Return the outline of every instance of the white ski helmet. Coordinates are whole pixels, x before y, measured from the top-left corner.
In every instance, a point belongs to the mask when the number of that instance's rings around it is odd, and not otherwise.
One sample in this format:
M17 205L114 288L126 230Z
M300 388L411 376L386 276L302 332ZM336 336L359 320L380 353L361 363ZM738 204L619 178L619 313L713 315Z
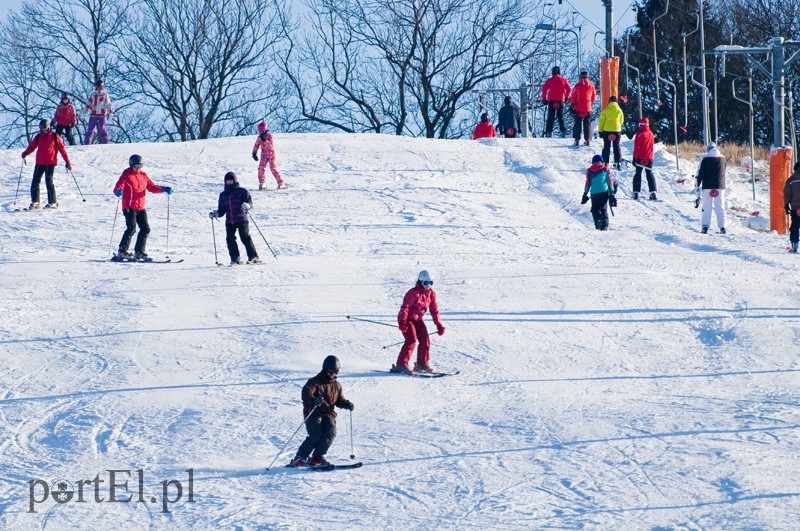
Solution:
M430 274L427 270L423 270L419 272L418 277L418 281L423 285L431 286L433 283L433 281Z

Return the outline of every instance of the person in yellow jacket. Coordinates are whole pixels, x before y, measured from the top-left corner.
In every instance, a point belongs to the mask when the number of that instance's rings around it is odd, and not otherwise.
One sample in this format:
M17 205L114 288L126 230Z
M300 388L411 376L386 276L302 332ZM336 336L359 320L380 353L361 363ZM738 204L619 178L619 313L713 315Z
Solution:
M621 154L619 144L624 117L624 113L618 104L616 96L610 96L608 100L608 104L599 116L598 133L604 142L602 150L602 156L605 163L609 163L610 150L613 144L614 164L614 169L620 169Z

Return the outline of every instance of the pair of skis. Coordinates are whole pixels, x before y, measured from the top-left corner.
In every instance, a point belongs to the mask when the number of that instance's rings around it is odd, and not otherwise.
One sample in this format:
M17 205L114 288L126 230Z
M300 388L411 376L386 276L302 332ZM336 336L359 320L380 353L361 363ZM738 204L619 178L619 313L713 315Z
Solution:
M294 468L310 470L317 471L327 471L347 469L354 469L361 468L363 465L362 461L357 463L338 465L330 463L326 465L321 465L313 466L309 465L300 467L290 465L286 465L287 468Z

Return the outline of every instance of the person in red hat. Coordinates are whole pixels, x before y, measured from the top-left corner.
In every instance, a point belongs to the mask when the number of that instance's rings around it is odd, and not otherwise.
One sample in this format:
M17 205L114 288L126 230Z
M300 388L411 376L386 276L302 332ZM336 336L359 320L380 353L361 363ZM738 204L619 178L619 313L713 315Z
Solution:
M643 117L639 123L639 128L635 136L634 141L633 161L636 168L635 174L633 180L633 198L638 200L641 187L641 183L642 171L645 170L648 187L650 193L649 200L657 200L657 192L655 179L652 170L652 166L654 154L654 137L649 127L649 118Z

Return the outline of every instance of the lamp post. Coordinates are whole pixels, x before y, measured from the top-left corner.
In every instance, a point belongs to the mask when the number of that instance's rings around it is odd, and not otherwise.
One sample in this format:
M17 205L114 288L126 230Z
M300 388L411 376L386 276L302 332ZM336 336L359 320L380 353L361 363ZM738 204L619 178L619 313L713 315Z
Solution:
M577 48L577 66L579 73L582 67L581 56L581 40L579 34L575 31L571 29L567 28L559 28L552 24L536 24L535 29L550 31L554 31L555 35L559 31L567 32L571 33L576 36Z
M552 29L554 33L554 56L553 63L555 66L558 62L557 47L558 49L557 30L557 23L556 19L548 15L544 15L550 19L553 23L549 25L549 29ZM554 6L554 4L550 2L544 4L545 8L549 6ZM537 24L536 28L538 29L541 24Z

